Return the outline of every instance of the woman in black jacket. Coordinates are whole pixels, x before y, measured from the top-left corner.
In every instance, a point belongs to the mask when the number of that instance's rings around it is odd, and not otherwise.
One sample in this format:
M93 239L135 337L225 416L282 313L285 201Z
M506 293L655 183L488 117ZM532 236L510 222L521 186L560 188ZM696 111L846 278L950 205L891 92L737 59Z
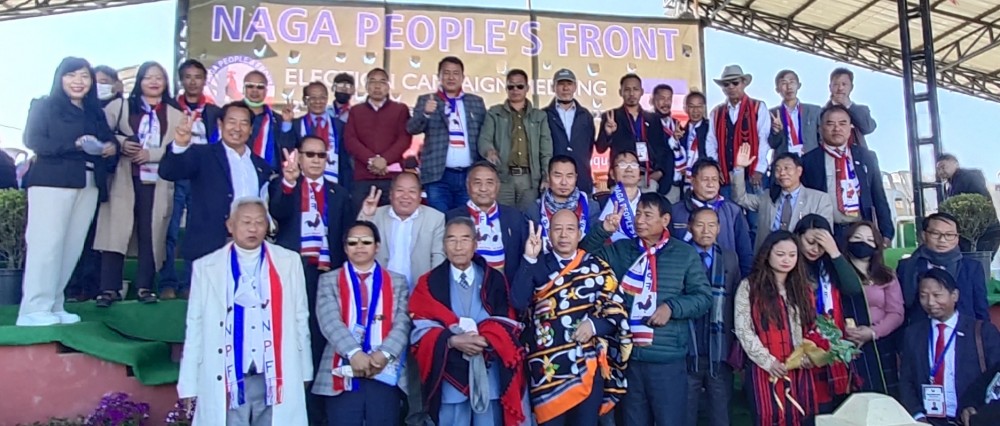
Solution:
M66 57L56 71L49 96L32 101L24 136L25 145L36 153L36 159L24 179L28 200L28 223L25 237L29 250L26 257L23 285L23 296L17 321L17 326L38 326L73 323L80 321L79 316L65 312L63 292L82 250L85 238L99 199L106 201L109 166L113 167L118 145L107 123L96 93L94 73L88 62L82 58Z

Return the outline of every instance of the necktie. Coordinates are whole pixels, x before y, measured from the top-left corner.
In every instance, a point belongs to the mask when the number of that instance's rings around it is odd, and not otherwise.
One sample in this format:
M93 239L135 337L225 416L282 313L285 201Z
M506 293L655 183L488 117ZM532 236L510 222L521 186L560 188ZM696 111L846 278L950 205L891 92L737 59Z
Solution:
M461 272L459 279L460 277L459 283L462 287L463 289L467 289L470 287L470 283L468 281L467 276L465 272Z
M318 182L311 182L310 185L311 188L314 193L317 193L319 185Z
M944 379L945 361L943 356L945 349L945 338L946 324L942 323L937 324L938 332L937 340L935 346L935 352L934 361L936 362L940 359L940 364L935 372L934 381L936 385L944 385Z
M780 230L788 230L792 216L792 209L791 202L792 194L786 194L782 197L784 198L781 209L780 224Z
M368 302L368 290L367 279L372 275L369 271L364 273L359 273L359 287L361 303L361 309L362 315L358 320L362 326L367 325L369 300Z
M316 131L315 132L317 137L321 138L325 142L329 145L329 131L326 126L326 121L324 117L320 116L321 117L316 117L314 123Z
M710 270L712 265L712 255L707 252L699 252L702 262L706 268Z

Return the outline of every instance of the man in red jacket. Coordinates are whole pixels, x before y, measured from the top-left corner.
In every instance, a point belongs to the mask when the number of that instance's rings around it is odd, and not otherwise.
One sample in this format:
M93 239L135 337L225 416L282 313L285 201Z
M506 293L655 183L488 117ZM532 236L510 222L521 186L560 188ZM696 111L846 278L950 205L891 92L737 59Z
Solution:
M346 148L354 163L354 181L351 189L355 212L359 211L362 204L373 186L381 190L382 196L379 205L388 204L389 187L393 177L402 171L401 164L403 153L411 146L411 136L406 130L406 124L410 116L407 105L390 100L389 76L384 69L376 68L368 72L366 80L366 87L368 94L366 102L353 106L350 110L344 137Z

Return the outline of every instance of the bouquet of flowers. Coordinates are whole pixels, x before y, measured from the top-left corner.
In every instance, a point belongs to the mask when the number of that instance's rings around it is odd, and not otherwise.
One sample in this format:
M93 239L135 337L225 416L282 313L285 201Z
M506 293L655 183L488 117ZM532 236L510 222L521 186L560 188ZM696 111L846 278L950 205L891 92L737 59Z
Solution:
M178 400L171 411L167 415L164 421L168 425L188 426L192 425L196 406L196 401L193 399L189 410L185 405L184 400Z
M844 339L842 332L833 320L827 315L817 317L815 327L805 333L803 343L795 349L786 361L786 368L791 369L802 368L803 358L808 357L814 367L822 367L834 363L848 363L861 352L854 343Z
M145 426L149 417L150 404L137 402L129 400L129 395L120 392L105 394L95 411L85 419L88 426Z

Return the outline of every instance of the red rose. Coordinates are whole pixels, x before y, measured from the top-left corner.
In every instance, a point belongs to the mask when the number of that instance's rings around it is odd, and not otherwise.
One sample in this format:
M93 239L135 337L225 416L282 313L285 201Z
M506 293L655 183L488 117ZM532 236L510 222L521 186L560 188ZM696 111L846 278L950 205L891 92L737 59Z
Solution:
M807 332L804 337L807 340L811 341L819 348L825 351L829 351L831 347L830 342L814 329Z

